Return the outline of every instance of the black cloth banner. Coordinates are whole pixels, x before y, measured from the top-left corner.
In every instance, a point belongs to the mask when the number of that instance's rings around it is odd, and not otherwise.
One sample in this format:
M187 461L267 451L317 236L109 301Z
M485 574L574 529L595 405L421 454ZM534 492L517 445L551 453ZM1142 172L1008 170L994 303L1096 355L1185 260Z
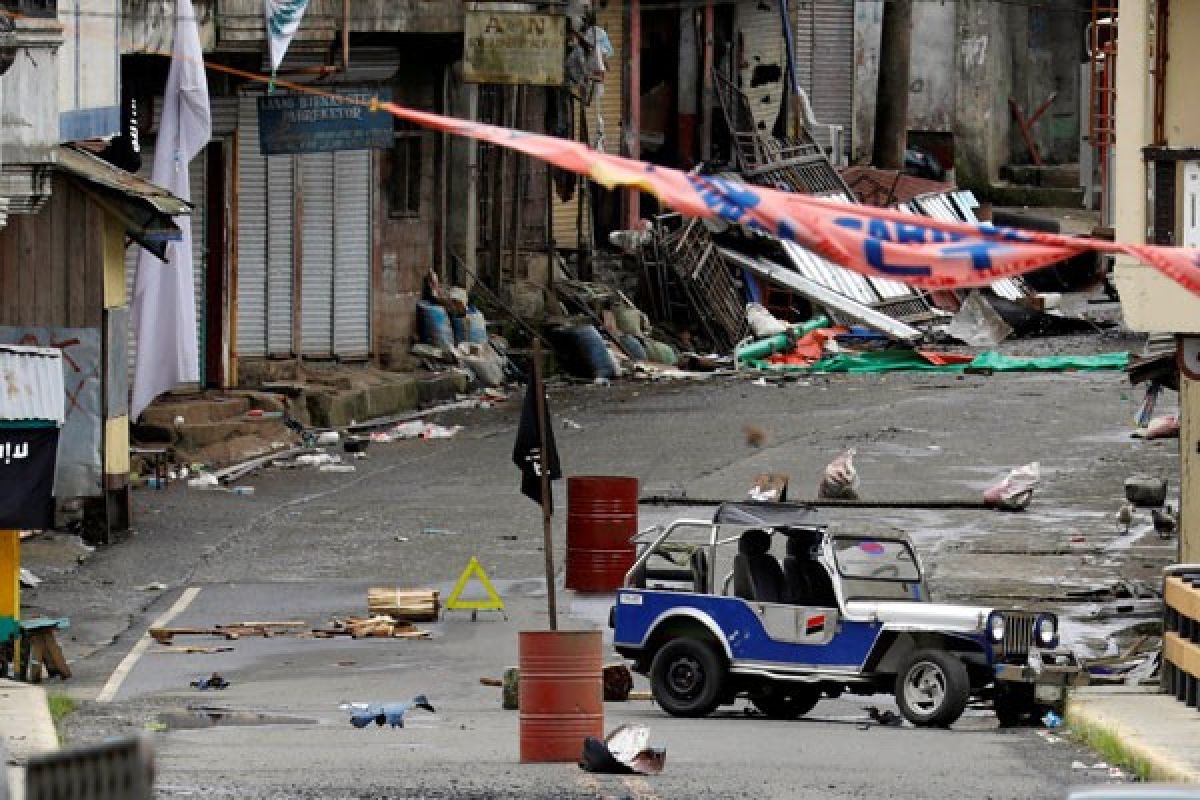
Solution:
M59 432L57 428L0 428L0 529L48 529L54 526L54 507L53 492Z
M537 418L537 401L533 381L527 387L513 454L513 462L522 471L521 492L540 505L542 501L540 448L541 440ZM544 405L547 440L547 463L550 481L562 478L559 458L554 437L549 408L548 399ZM553 488L547 501L549 508L553 511Z

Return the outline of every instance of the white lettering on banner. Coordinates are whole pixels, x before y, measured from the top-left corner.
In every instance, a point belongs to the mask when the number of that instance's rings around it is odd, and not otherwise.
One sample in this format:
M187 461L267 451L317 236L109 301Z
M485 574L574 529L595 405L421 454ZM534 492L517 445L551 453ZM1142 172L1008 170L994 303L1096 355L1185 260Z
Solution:
M28 458L29 445L27 441L16 445L14 450L12 443L5 443L2 449L3 451L3 458L6 465L10 464L14 460L20 460Z

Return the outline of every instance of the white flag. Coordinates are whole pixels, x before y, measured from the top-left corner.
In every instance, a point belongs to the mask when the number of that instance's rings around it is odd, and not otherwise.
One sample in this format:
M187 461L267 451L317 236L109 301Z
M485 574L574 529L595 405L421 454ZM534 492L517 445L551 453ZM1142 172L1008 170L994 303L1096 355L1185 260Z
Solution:
M299 26L309 0L264 0L266 27L272 74L276 71L283 60L291 41Z
M199 371L190 222L188 216L174 219L182 232L182 240L168 243L165 264L146 251L139 252L131 318L138 346L130 417L135 420L154 398L180 383L198 381ZM165 90L151 180L179 197L190 201L189 164L211 137L211 123L208 91L197 22L191 0L177 0L174 48Z

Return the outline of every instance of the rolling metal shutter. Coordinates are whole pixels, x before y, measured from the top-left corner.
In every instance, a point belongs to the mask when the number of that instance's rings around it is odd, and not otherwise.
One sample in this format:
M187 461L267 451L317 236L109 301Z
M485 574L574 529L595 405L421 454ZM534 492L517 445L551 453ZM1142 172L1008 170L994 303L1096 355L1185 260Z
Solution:
M854 3L847 0L791 0L795 19L796 62L798 79L802 87L808 92L815 116L821 127L811 133L822 146L829 147L829 132L825 125L835 124L843 127L843 147L850 148L853 123L854 64Z
M334 155L334 200L333 231L335 275L333 314L333 345L335 354L341 358L365 358L370 352L370 328L371 154L369 150L338 151Z
M237 235L237 306L236 323L238 356L267 356L267 174L266 160L259 150L256 102L255 96L242 96L239 108Z
M294 164L292 156L274 155L266 157L266 264L266 332L268 353L272 355L289 355L293 354L293 304L294 263L293 254L294 222Z
M334 353L333 342L334 224L334 197L335 161L333 153L313 153L300 156L302 203L302 259L301 282L302 306L302 333L301 354L308 356L329 356Z

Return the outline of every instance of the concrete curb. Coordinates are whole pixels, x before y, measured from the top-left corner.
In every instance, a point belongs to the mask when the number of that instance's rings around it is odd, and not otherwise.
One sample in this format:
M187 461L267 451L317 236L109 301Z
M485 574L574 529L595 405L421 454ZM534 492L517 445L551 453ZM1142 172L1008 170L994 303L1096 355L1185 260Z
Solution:
M1066 709L1066 723L1073 733L1114 761L1119 761L1147 780L1192 784L1200 783L1200 744L1195 743L1195 727L1200 718L1196 711L1153 688L1119 686L1079 689L1071 692Z
M42 687L8 680L0 679L0 743L7 749L9 758L21 762L32 756L57 750L59 746L58 737L50 711L46 692ZM21 767L6 767L5 776L9 784L11 800L18 800L24 796L24 772Z

